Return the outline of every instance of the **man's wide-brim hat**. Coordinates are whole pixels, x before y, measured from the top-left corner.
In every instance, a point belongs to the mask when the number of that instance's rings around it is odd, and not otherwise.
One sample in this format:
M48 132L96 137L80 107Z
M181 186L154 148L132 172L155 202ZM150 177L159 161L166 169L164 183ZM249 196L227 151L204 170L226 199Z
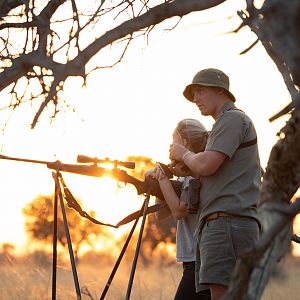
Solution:
M225 73L220 70L211 68L207 69L205 69L198 72L194 77L191 84L187 85L183 93L186 99L187 99L192 102L194 102L194 97L192 92L194 88L198 85L206 86L219 87L225 89L228 95L233 102L236 100L233 94L230 92L229 87L230 85L229 78Z

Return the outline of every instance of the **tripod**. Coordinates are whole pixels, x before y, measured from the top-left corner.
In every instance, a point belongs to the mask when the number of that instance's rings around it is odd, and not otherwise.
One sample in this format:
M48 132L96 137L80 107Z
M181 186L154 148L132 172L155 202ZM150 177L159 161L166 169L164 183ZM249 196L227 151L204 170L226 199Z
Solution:
M63 199L61 186L62 182L62 177L61 172L57 171L52 173L55 184L54 207L54 216L53 239L53 254L52 277L52 300L56 300L56 282L57 260L57 216L58 198L60 201L60 205L62 213L65 231L70 259L71 264L74 283L76 292L77 300L81 300L81 293L80 288L72 246L64 203ZM147 214L147 210L149 205L150 195L146 193L144 202L141 210L143 211L142 217L142 221L137 243L129 279L125 300L129 300L132 288L135 273L138 259L139 252L141 245L143 232ZM104 290L99 300L103 300L109 288L111 283L128 245L133 233L139 219L139 215L135 221L131 231L126 241L118 259L108 280Z
M52 300L56 299L57 260L57 243L58 237L57 233L58 219L58 201L59 201L61 209L71 265L77 300L81 300L82 299L74 255L64 202L63 195L63 190L68 203L68 205L78 211L82 216L99 225L104 225L117 228L122 225L135 220L135 221L109 278L102 294L100 300L104 299L128 245L140 217L142 216L142 221L133 261L125 299L129 300L130 296L136 268L139 252L141 245L143 232L147 214L152 213L158 210L160 206L154 205L150 207L149 206L150 193L145 193L145 199L143 204L141 210L129 215L116 225L106 224L96 220L83 211L66 186L63 179L60 171L75 173L83 175L102 177L106 171L106 169L95 166L62 164L60 161L53 162L16 158L0 155L0 159L5 159L26 162L45 164L48 168L53 169L52 176L55 182L53 227L52 282ZM129 176L126 172L122 171L121 174L124 181L139 184L141 183L133 177ZM129 162L122 162L114 161L115 165L119 164L133 169L133 163Z

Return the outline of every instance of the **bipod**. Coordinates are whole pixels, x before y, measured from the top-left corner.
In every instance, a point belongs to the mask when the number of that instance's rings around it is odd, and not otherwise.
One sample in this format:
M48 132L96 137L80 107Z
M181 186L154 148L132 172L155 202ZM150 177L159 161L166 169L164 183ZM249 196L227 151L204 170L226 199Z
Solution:
M52 276L52 300L56 300L56 284L57 262L57 216L58 198L60 201L60 205L62 213L64 225L70 259L72 270L75 287L76 290L77 300L82 300L81 295L78 277L77 273L76 266L71 240L67 219L61 187L61 173L58 171L52 172L52 176L54 180L55 184L54 207L54 213L53 236L53 253Z

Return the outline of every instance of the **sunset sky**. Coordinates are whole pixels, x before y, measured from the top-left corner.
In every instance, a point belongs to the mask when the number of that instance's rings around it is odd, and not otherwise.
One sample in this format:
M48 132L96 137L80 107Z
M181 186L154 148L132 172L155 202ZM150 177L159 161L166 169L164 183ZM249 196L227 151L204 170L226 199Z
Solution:
M9 117L9 124L0 134L1 155L51 161L58 159L65 163L76 163L77 154L122 160L131 155L152 157L154 161L168 162L168 151L173 129L179 120L189 117L199 119L209 130L214 121L210 118L201 116L196 106L183 98L182 91L199 69L210 67L222 69L231 78L231 90L237 99L236 106L248 113L256 126L262 167L266 167L270 151L277 140L276 134L285 124L287 117L283 117L271 123L267 120L288 103L290 98L280 74L262 46L258 44L247 54L241 56L238 54L255 41L256 37L247 27L237 34L227 33L239 27L240 20L235 11L245 8L244 1L230 0L218 7L205 12L193 13L183 18L177 27L171 31L164 31L161 26L151 32L148 42L142 38L133 41L121 63L110 69L99 70L89 75L86 89L82 87L82 79L69 80L64 90L68 104L77 110L74 114L70 110L60 112L55 120L50 125L49 116L46 111L34 130L30 130L30 124L33 118L32 106L25 104L12 114L6 110L0 110L1 129ZM0 160L1 183L0 196L3 205L0 211L1 226L0 243L7 242L14 243L21 248L25 244L24 219L20 210L38 194L51 194L54 189L51 171L42 165ZM142 200L131 187L118 190L116 182L108 179L93 178L70 174L65 174L65 179L72 192L81 199L86 210L96 210L97 218L113 222L117 221L127 214L140 207ZM118 44L109 49L105 49L94 59L103 62L110 61L118 51ZM176 24L177 19L167 23L172 26ZM0 95L6 97L5 90Z

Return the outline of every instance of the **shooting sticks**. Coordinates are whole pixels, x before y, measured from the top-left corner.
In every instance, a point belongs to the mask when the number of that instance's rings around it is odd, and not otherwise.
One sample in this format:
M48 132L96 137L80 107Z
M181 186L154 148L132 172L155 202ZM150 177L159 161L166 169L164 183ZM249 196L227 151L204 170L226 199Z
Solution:
M37 160L12 157L0 155L0 159L34 163L46 165L49 169L52 169L52 176L55 184L54 201L54 210L53 241L52 272L52 300L56 300L56 285L57 263L57 224L58 202L59 201L63 218L64 226L67 242L77 300L82 300L81 293L72 245L63 198L63 191L69 193L65 194L65 199L70 202L70 196L73 204L72 208L76 209L82 216L86 217L86 213L81 210L80 205L79 208L76 202L75 205L70 192L66 187L61 172L69 172L83 175L100 177L106 174L110 174L112 171L108 171L104 168L98 167L96 163L103 162L112 162L114 165L115 171L124 172L120 174L128 179L133 180L139 184L138 180L128 175L125 171L116 169L118 165L129 168L134 168L134 163L128 162L111 161L107 158L104 160L100 160L96 158L92 161L94 165L70 164L64 164L59 161L52 162ZM150 194L145 192L145 199L141 210L130 215L117 224L121 225L125 222L135 220L135 221L126 241L107 282L107 283L99 300L103 300L110 286L114 276L126 251L128 245L140 217L142 215L142 221L133 261L127 289L126 294L126 300L130 300L130 296L136 268L146 217L146 215L159 209L159 207L148 207L149 204ZM100 222L96 223L93 219L89 219L97 224L118 227ZM83 161L90 157L78 156Z

